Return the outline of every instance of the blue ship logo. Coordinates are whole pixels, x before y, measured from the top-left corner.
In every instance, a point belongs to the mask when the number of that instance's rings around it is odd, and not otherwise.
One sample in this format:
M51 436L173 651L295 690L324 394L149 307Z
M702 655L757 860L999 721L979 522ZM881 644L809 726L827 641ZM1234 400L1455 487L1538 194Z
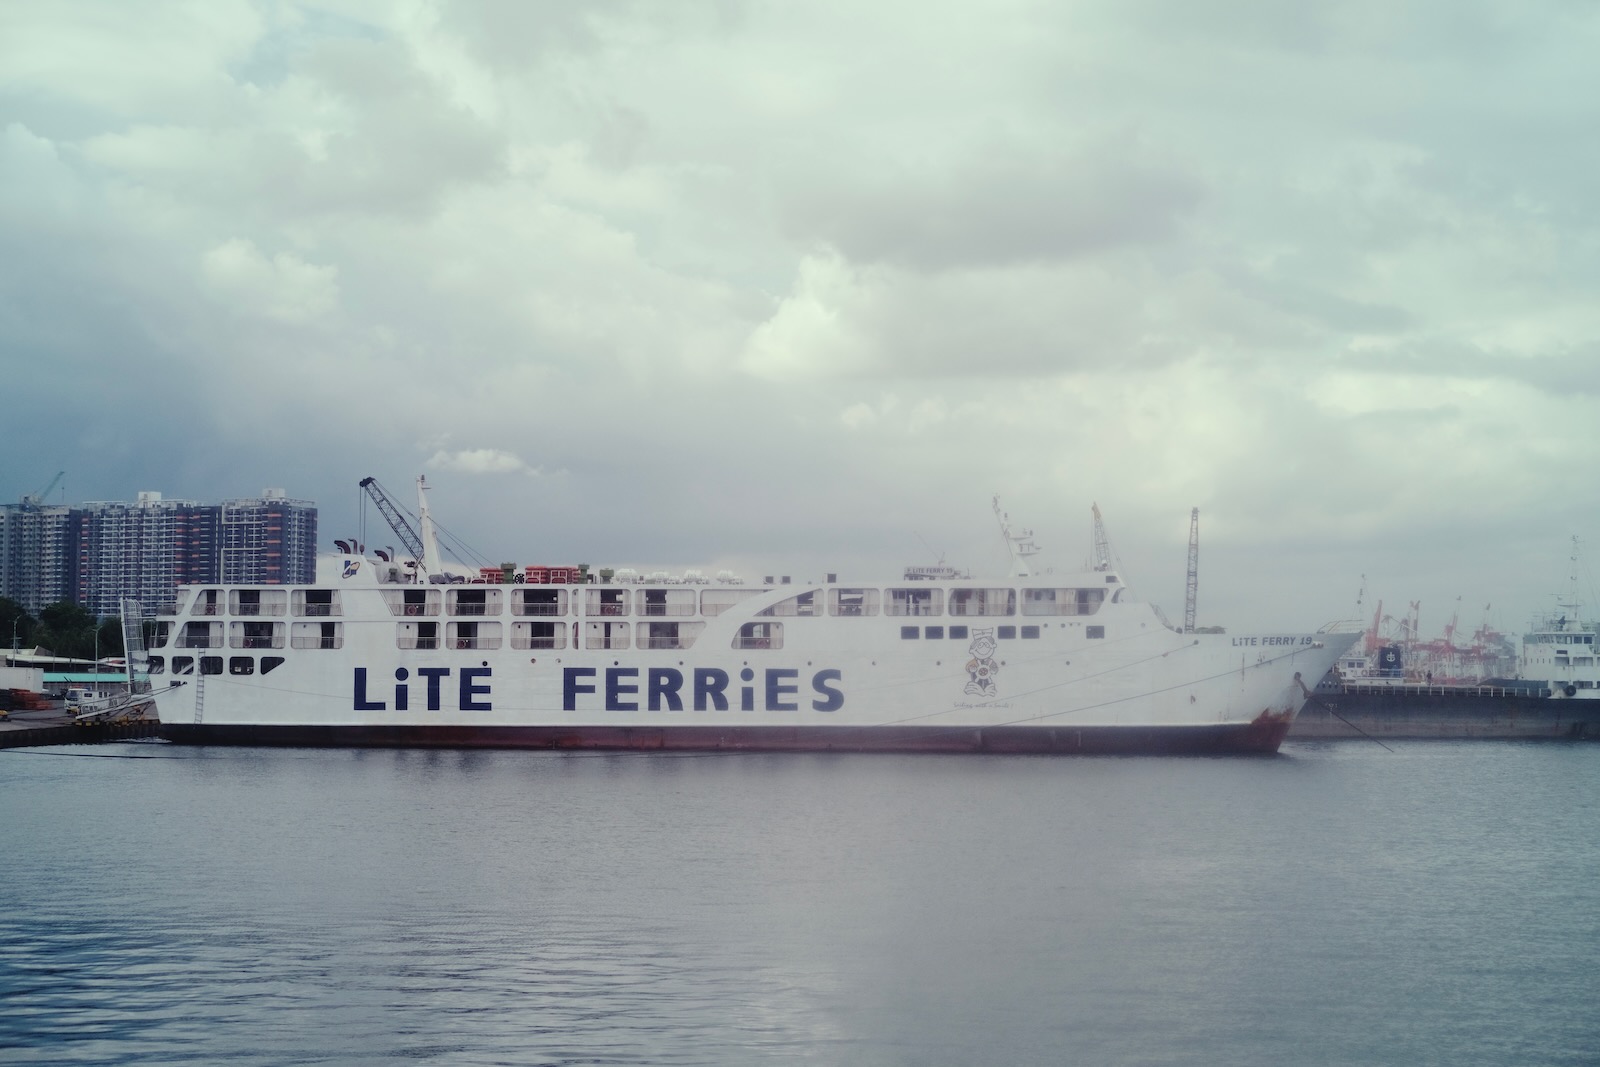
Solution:
M357 560L345 560L342 576L345 580L354 577L359 570L361 563Z

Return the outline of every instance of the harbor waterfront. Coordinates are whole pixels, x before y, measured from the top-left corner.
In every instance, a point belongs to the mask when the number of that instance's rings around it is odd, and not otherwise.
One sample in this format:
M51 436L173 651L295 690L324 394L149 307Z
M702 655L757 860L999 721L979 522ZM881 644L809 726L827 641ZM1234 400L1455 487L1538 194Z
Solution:
M1597 994L1600 746L1453 741L1327 744L1288 741L1276 758L1122 758L213 748L144 743L0 751L8 900L0 913L0 1058L9 1063L871 1064L1588 1064L1600 1042Z

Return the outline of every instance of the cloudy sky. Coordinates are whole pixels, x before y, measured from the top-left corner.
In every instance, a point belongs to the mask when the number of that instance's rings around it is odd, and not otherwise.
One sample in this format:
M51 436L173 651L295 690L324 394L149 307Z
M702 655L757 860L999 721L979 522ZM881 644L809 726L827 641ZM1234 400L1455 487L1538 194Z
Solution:
M1190 507L1201 509L1200 622L1302 628L1353 614L1365 575L1367 612L1421 600L1423 632L1490 619L1515 632L1566 583L1574 535L1599 559L1600 211L1600 12L1589 2L1173 0L999 0L984 4L740 0L120 3L108 0L0 7L0 427L0 500L13 501L67 471L51 502L131 498L142 489L209 502L277 487L319 504L326 538L357 531L362 476L404 493L426 472L439 518L489 559L864 576L909 562L1001 567L992 494L1067 568L1088 555L1090 504L1098 500L1131 585L1181 619Z

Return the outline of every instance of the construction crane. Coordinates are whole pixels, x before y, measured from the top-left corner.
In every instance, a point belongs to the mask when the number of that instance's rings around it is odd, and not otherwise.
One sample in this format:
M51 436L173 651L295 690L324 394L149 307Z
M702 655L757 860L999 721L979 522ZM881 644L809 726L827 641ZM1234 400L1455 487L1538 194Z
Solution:
M25 509L35 509L42 505L43 501L60 482L65 474L64 470L58 472L44 488L35 493L24 495L21 500L21 506Z
M1199 531L1198 508L1194 507L1191 513L1191 524L1189 540L1184 623L1184 633L1194 633L1196 629L1196 617L1198 574Z
M369 476L359 483L360 487L365 490L396 535L410 552L419 565L424 565L425 555L423 540L407 521L398 507L373 477Z

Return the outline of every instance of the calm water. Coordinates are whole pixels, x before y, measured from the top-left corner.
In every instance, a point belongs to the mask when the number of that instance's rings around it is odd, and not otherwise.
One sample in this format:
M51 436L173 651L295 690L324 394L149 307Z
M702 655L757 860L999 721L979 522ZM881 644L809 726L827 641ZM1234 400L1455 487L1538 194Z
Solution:
M0 1063L890 1064L1594 1064L1600 1052L1600 745L1438 743L1294 745L1269 760L497 753L195 749L150 744L0 751Z

